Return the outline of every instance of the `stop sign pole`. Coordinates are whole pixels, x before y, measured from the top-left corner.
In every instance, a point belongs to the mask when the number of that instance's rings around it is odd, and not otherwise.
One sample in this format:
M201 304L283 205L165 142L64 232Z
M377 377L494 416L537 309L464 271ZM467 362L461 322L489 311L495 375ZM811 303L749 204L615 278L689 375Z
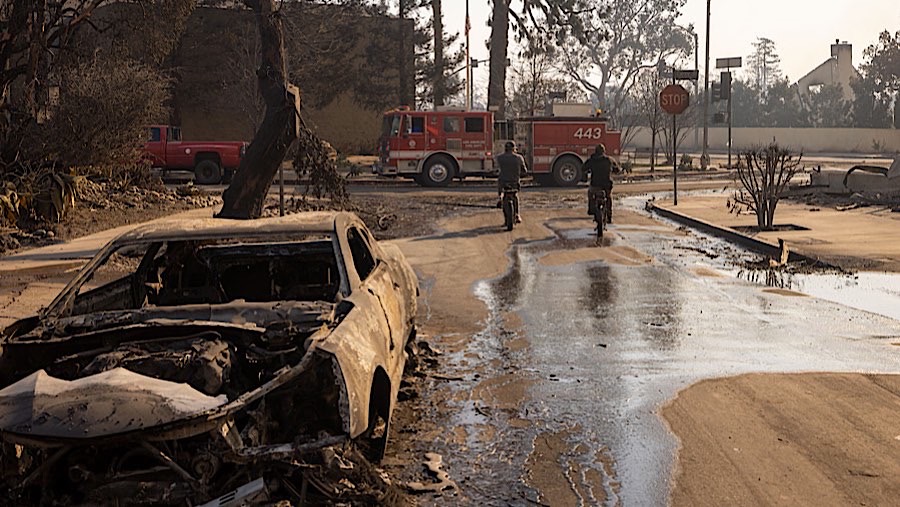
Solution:
M698 73L696 70L690 71L677 70L673 69L672 79L672 83L664 88L660 93L660 106L666 112L672 115L673 171L673 186L674 204L676 207L678 203L677 196L677 168L678 164L677 153L677 116L681 114L686 110L690 103L690 95L684 88L675 81L678 79L694 79Z

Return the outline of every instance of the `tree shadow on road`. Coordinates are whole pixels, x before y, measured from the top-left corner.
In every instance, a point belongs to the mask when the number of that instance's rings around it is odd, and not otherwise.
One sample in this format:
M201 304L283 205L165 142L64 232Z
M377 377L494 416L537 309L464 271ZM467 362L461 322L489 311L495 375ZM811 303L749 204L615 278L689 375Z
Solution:
M487 225L471 229L453 232L448 232L441 234L432 235L415 238L412 241L416 242L421 241L442 240L449 239L473 238L485 235L505 233L507 232L502 224L498 223L497 225Z

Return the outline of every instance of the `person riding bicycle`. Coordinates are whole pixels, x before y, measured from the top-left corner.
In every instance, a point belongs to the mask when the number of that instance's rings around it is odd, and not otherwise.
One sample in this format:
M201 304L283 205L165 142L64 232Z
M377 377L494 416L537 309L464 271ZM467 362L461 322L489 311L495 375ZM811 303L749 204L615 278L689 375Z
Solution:
M593 205L595 196L601 192L604 192L606 197L605 204L607 223L612 223L611 201L612 203L611 195L613 183L610 175L616 163L606 155L606 147L602 144L598 144L593 155L585 162L582 168L583 174L590 173L590 185L588 195L588 215L594 215Z
M504 153L496 157L499 168L498 185L498 196L502 196L504 189L511 188L517 190L520 188L520 181L527 173L527 166L523 157L516 152L516 146L514 142L508 141L505 145ZM516 211L516 223L521 223L521 218L518 212L519 208L517 195L514 198L514 204Z

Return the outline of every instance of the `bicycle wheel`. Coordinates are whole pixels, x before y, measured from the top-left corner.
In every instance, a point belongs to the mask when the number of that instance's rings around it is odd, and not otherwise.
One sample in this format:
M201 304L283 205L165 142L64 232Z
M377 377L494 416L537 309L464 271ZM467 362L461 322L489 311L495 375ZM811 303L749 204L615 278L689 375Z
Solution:
M604 233L605 217L605 210L602 202L597 202L595 206L595 211L594 220L596 224L596 231L598 240L602 239Z
M515 212L513 200L509 196L504 196L503 201L503 210L505 222L505 226L507 231L511 231L513 229L515 220Z

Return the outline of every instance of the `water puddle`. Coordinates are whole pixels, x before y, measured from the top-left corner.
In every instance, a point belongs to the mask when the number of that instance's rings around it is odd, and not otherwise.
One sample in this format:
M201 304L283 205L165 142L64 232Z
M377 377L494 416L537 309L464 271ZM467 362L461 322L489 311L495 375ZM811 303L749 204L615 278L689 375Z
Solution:
M756 270L733 268L726 272L738 278L769 287L797 292L853 308L900 320L900 273L862 272L851 274L807 273L792 273L775 270Z
M801 293L816 298L894 319L900 320L900 273L872 272L861 272L850 274L830 271L814 272L795 272L779 269L753 269L746 266L757 264L763 257L735 246L718 238L691 230L689 235L682 238L671 239L665 247L660 248L659 237L651 234L643 234L644 238L633 238L655 254L663 254L674 249L687 252L681 256L684 261L693 262L704 268L709 268L721 274L766 287ZM643 210L647 198L626 198L622 205L631 210L659 218ZM691 251L701 253L702 257L691 256ZM686 267L686 262L681 263L681 267Z

